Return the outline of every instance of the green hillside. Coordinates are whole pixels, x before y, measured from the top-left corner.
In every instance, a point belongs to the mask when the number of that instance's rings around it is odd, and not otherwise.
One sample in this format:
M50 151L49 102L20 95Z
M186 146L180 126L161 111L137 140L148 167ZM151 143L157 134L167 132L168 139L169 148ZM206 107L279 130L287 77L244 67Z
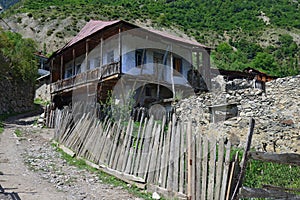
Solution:
M253 67L275 76L285 76L298 74L300 66L299 62L300 26L300 2L297 0L249 0L250 1L238 0L234 1L228 0L151 0L64 0L24 0L4 14L7 16L12 16L18 13L27 13L28 17L39 20L42 25L54 20L61 20L71 16L73 23L64 27L64 31L56 35L57 39L62 38L66 35L74 35L81 29L78 25L79 21L83 20L98 19L106 20L111 19L122 19L133 22L138 21L150 26L157 28L163 27L180 29L189 36L193 37L198 41L207 45L211 46L215 49L212 54L212 63L218 68L242 70L247 67ZM51 35L53 30L46 33Z

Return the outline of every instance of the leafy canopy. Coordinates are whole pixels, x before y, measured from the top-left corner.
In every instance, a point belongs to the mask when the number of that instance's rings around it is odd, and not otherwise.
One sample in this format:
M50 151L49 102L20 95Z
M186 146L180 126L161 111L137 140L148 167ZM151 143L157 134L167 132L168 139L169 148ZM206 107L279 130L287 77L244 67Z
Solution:
M36 51L36 46L35 42L31 39L25 39L19 34L8 31L4 31L0 29L0 56L5 64L1 65L1 74L0 78L12 78L16 79L20 81L29 81L34 82L37 76L37 63L34 54Z

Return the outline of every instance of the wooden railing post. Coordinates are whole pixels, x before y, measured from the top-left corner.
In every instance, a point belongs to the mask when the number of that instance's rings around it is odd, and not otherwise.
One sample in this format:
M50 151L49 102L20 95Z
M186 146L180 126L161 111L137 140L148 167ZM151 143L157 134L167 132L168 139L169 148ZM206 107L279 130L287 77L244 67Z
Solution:
M231 198L231 200L237 200L238 198L238 194L239 190L242 185L242 182L245 175L248 158L248 153L250 150L251 143L253 134L254 132L255 121L252 117L250 120L249 127L248 135L243 157L241 163L241 169L236 186L234 190L233 194Z
M187 182L187 194L188 200L191 200L192 198L192 177L192 161L193 163L192 156L192 131L191 129L192 125L191 121L189 121L187 127L187 155L188 159L187 166L188 171Z

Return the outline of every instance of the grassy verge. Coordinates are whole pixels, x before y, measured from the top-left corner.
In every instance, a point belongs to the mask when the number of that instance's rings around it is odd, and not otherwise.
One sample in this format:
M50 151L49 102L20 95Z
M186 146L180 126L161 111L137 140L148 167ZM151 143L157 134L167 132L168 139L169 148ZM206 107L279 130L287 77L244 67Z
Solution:
M244 183L243 185L245 186L258 188L262 188L263 185L269 185L278 186L286 188L291 188L295 189L300 190L300 167L298 166L292 166L284 164L280 164L255 160L250 160L247 165L247 169ZM300 193L299 191L298 194Z
M97 174L102 183L112 185L116 187L121 187L128 191L131 195L132 194L137 197L142 198L146 200L151 200L152 198L150 193L146 193L146 191L144 191L134 186L132 186L123 181L120 180L116 178L90 166L86 164L84 160L80 159L74 158L64 152L60 149L54 144L52 145L55 146L57 151L61 154L63 159L67 161L68 164L75 166L80 169L85 169L89 171Z
M50 102L49 101L45 101L41 99L37 98L35 99L34 100L34 104L45 106L50 104Z
M298 190L300 190L300 166L291 166L287 164L281 164L250 159L247 164L246 174L244 179L243 186L254 188L261 188L265 185L269 185L276 186ZM233 149L231 155L231 159L238 151L240 160L241 160L243 154L243 150L237 149ZM298 191L297 194L300 194Z
M17 129L14 131L14 132L17 137L22 137L22 133L21 130Z
M2 121L0 121L0 134L3 133L4 129L4 125Z
M0 134L4 132L4 123L3 122L9 117L14 115L12 114L1 114L0 117Z

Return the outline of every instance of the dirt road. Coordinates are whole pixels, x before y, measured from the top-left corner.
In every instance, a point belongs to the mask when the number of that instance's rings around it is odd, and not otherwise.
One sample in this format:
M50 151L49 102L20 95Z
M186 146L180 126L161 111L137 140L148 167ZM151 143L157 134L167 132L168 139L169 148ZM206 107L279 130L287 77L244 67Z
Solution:
M97 175L85 170L81 170L68 164L55 149L51 144L51 139L53 135L53 130L47 129L34 128L32 125L36 117L19 118L15 117L5 122L5 130L0 136L0 200L4 199L39 200L77 200L86 199L91 200L108 199L112 200L116 199L138 199L130 194L121 187L115 187L101 183L101 179Z

